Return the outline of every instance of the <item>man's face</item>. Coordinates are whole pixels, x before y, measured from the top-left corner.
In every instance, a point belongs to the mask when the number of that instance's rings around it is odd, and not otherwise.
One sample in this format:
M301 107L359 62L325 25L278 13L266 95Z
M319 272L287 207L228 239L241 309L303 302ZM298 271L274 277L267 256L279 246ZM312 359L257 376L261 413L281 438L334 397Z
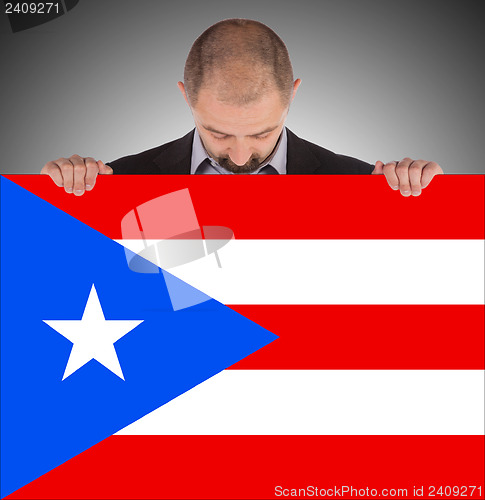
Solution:
M206 89L201 89L195 106L191 108L195 122L202 141L207 151L221 166L234 173L249 173L255 171L273 151L283 128L289 107L282 104L279 92L275 90L266 94L257 102L244 106L225 104L219 101L213 91Z

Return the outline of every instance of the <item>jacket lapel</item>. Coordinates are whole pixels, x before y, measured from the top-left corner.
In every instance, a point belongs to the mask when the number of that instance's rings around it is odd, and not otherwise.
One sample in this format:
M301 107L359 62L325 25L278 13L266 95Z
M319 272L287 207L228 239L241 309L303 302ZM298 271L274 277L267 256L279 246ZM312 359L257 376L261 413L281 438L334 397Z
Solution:
M161 174L189 175L190 173L194 129L183 137L173 142L156 157L153 160L159 169ZM311 151L303 140L287 129L287 174L312 174L321 166L319 161Z
M194 133L194 129L182 138L174 141L156 157L154 158L154 162L160 170L160 174L173 174L177 175L184 174L190 174L192 149Z
M288 129L287 130L287 174L312 174L321 166L320 162L310 150L305 142Z

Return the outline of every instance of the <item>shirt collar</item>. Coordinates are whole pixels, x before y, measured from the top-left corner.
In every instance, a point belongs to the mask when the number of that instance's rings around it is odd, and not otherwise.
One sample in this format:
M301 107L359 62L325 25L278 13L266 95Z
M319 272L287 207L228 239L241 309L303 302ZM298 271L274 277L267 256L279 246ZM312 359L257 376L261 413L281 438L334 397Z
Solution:
M276 170L278 174L286 174L287 154L287 138L286 127L284 127L274 151L257 170L252 173L256 174L269 163ZM195 174L203 162L207 159L210 161L214 171L213 173L223 173L232 174L224 169L213 160L206 150L202 142L196 127L194 134L191 162L191 174Z

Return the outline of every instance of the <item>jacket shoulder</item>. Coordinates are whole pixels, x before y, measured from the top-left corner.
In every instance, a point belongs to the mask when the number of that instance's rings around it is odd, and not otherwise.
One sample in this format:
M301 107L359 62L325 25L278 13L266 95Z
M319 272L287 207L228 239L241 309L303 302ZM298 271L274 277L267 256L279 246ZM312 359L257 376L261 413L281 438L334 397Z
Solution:
M171 141L161 145L136 154L125 156L107 163L112 168L115 174L159 174L164 173L160 167L159 158L165 158L169 163L172 161L178 161L178 150L183 149L186 154L187 148L191 148L191 136L193 136L193 131L182 138Z
M310 142L306 141L313 152L321 162L321 168L320 166L314 174L320 174L339 175L344 174L357 175L362 175L371 174L374 168L374 166L362 160L346 155L338 154Z
M362 160L348 156L335 153L318 145L298 137L294 134L290 132L291 136L291 141L293 145L293 152L292 157L297 160L298 156L303 157L312 157L313 163L315 167L311 173L317 175L321 174L334 175L350 174L353 175L358 174L362 175L371 174L374 168L374 166Z

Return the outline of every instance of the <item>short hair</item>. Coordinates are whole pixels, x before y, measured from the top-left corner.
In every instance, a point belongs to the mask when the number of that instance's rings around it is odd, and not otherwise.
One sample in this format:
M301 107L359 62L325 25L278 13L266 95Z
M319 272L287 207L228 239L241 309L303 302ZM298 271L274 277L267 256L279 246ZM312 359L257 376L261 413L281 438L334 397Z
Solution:
M215 88L218 100L235 105L246 105L259 100L264 95L275 88L279 91L282 103L288 106L291 100L293 88L293 71L286 45L276 33L263 23L246 19L227 19L212 25L199 36L191 47L185 64L184 75L184 85L189 102L193 107L197 102L199 91L203 88Z

